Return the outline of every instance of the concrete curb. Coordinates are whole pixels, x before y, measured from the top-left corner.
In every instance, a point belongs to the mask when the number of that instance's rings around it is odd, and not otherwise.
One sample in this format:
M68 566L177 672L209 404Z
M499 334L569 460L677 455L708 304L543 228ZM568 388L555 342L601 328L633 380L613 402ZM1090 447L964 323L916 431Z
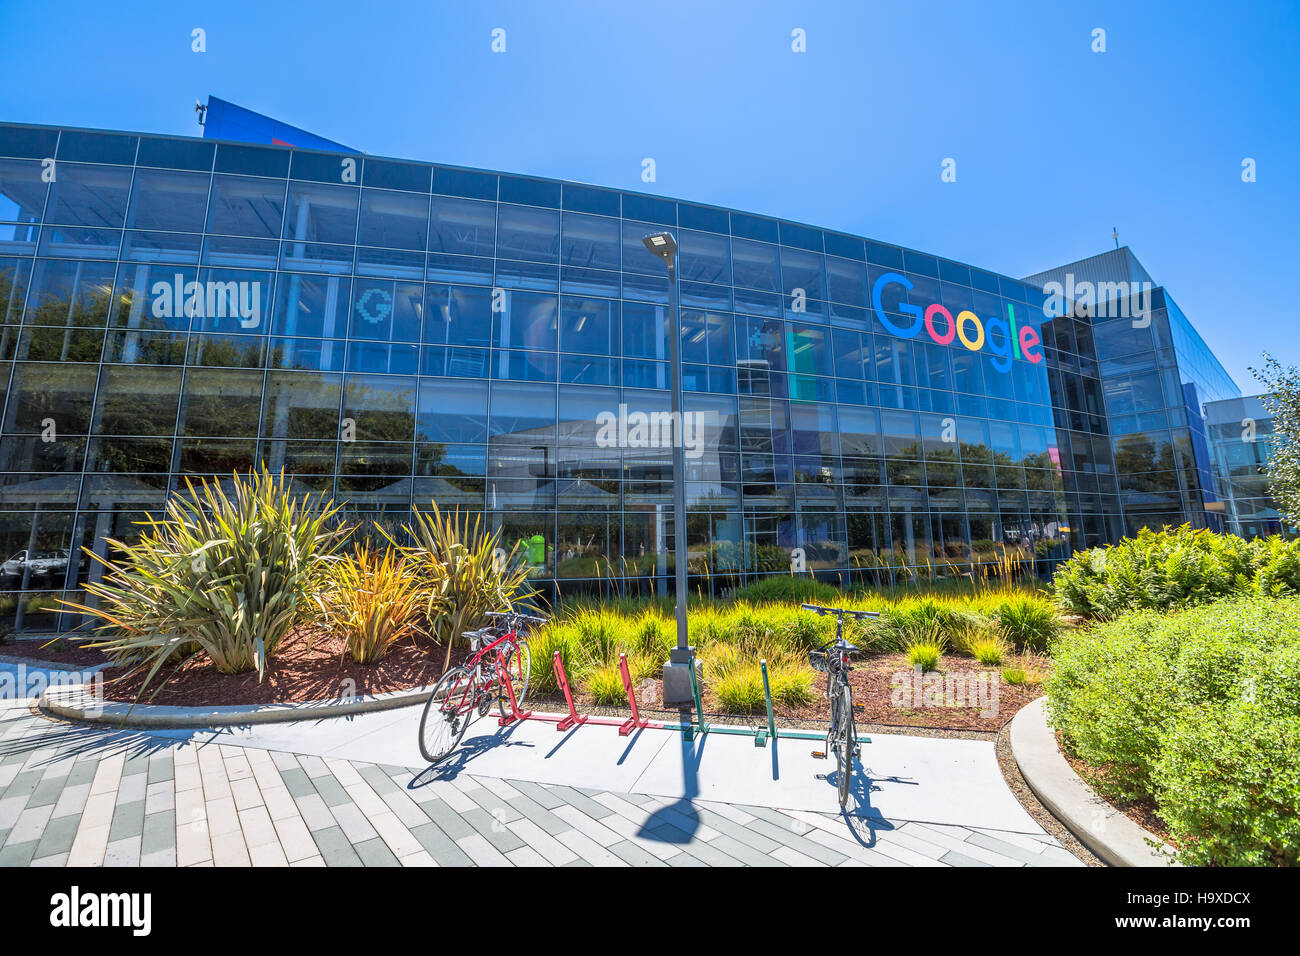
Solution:
M284 704L189 707L123 703L103 700L87 692L84 685L45 688L37 704L43 714L76 722L120 728L159 729L210 728L322 719L419 705L425 701L432 687L421 687L378 695Z
M1177 854L1174 850L1098 796L1073 770L1058 749L1055 737L1047 722L1044 696L1019 710L1010 723L1010 743L1014 757L1028 785L1052 814L1108 865L1128 867L1161 867L1170 865L1169 854ZM1158 849L1148 845L1147 840L1157 841Z

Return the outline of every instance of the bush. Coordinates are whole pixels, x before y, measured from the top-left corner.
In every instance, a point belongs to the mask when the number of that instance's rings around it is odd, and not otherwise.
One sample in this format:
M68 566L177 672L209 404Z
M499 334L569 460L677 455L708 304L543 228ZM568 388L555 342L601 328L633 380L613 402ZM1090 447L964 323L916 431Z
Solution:
M996 637L980 637L969 643L969 653L980 663L986 665L997 665L1001 663L1006 652L1006 647L1003 641Z
M734 599L754 603L778 603L792 604L809 603L837 605L846 597L837 586L806 576L796 576L791 574L766 577L737 590L734 595Z
M1300 715L1300 599L1271 600L1247 596L1165 615L1144 609L1089 631L1064 636L1054 648L1056 666L1047 686L1050 717L1072 751L1104 772L1094 785L1118 799L1152 799L1188 864L1242 865L1296 863L1300 837L1300 756L1295 744Z
M1050 641L1061 631L1061 621L1055 609L1047 598L1031 594L1010 594L1000 598L992 608L990 616L996 623L1003 636L1018 650L1045 651Z
M940 634L935 632L930 635L913 639L905 646L905 652L908 662L914 667L919 667L924 671L932 671L936 669L945 649L946 642Z
M446 645L445 669L449 664L452 645L465 632L479 627L486 621L485 612L511 609L528 601L535 593L527 582L528 568L520 558L521 547L518 543L507 553L499 553L500 533L487 531L479 516L462 515L458 510L444 515L433 502L431 512L414 510L411 524L402 528L413 545L397 547L419 574L427 596L426 611L429 631Z
M119 664L146 670L146 686L165 662L202 654L223 674L257 670L260 679L267 663L293 628L311 613L312 599L328 563L348 533L334 521L338 509L322 498L295 494L290 479L262 470L247 476L233 475L227 491L218 481L187 483L187 493L171 495L160 520L149 519L136 543L108 540L113 558L104 560L87 548L87 554L105 566L103 580L86 582L85 591L96 600L93 607L64 601L64 606L105 622L96 630L113 635L91 645L106 652Z
M426 599L415 571L395 552L387 549L380 554L363 545L351 555L334 564L315 598L325 627L344 636L346 654L359 664L381 661L393 644L421 633L419 623Z
M1174 609L1196 605L1236 594L1279 596L1300 593L1300 539L1289 541L1276 537L1250 540L1184 527L1157 531L1147 529L1112 546L1078 552L1058 568L1052 583L1059 603L1072 613L1106 619L1135 608Z

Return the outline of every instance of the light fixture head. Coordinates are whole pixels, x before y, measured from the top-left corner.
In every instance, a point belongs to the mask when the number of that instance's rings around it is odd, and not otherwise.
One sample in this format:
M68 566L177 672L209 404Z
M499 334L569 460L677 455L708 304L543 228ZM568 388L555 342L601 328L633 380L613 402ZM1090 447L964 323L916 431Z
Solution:
M677 252L677 247L674 236L669 232L665 231L644 236L643 243L648 250L671 266Z

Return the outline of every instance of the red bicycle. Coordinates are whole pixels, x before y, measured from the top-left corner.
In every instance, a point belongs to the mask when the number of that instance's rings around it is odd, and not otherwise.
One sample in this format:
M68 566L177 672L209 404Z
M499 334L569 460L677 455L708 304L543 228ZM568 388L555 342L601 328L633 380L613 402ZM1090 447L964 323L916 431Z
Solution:
M420 724L420 747L423 757L431 763L440 762L457 746L475 716L486 716L495 699L503 725L513 719L526 697L531 670L531 654L525 630L547 619L518 612L490 612L487 616L500 620L500 624L464 634L470 641L471 657L464 663L447 671L433 688L424 708Z

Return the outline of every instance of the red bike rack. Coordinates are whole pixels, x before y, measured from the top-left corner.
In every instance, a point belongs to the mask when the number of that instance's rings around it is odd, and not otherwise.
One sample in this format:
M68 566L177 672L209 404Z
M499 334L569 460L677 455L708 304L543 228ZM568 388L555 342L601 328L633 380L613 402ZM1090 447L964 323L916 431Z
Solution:
M563 692L568 708L568 716L560 720L557 724L557 731L564 731L587 722L589 716L577 714L566 672L562 661L560 652L556 650L553 655L553 665L559 687Z
M498 719L499 726L504 726L516 721L527 719L532 716L532 711L520 711L512 680L510 678L503 656L500 651L497 651L498 665L500 673L504 679L505 687L511 704L510 713Z
M622 680L632 714L631 718L620 725L618 732L620 736L627 736L634 730L639 730L648 726L650 721L640 718L625 653L620 653L619 666Z

